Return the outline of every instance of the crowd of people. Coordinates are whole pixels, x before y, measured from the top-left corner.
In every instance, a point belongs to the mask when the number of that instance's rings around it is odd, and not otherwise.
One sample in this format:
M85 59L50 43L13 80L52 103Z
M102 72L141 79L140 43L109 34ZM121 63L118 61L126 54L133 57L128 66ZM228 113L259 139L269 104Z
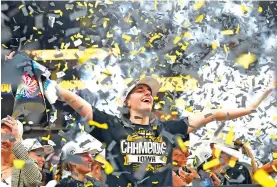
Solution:
M100 186L124 187L129 186L186 186L190 185L199 186L216 186L232 184L254 184L258 182L252 176L258 169L251 151L245 142L235 141L228 143L215 139L202 142L203 146L199 148L197 154L191 155L190 148L185 142L189 139L189 134L214 120L221 121L235 119L252 113L259 105L272 91L273 87L266 90L260 97L245 108L211 110L199 113L177 120L161 121L152 116L153 101L161 86L159 82L153 77L145 77L131 83L122 95L123 107L127 109L119 117L108 114L93 107L85 100L76 94L63 88L49 80L47 82L55 86L58 100L65 102L77 112L90 124L96 124L94 129L90 132L81 129L74 137L67 137L61 150L55 153L53 145L42 143L40 138L22 139L23 131L23 124L9 115L1 121L1 186L21 187L44 186L50 187L55 186L59 187ZM276 161L263 166L264 170L271 174L277 166ZM186 162L193 156L194 160L191 164ZM6 58L12 59L14 54Z

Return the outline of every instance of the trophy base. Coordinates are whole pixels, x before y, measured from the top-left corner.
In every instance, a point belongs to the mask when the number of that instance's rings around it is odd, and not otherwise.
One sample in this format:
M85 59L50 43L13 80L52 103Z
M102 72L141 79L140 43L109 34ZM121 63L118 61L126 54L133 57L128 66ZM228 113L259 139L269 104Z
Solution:
M46 108L44 104L35 102L26 102L28 103L23 103L15 107L14 111L13 112L12 117L16 118L23 114L24 114L24 116L28 115L30 113L34 112L38 113L42 113L44 112Z

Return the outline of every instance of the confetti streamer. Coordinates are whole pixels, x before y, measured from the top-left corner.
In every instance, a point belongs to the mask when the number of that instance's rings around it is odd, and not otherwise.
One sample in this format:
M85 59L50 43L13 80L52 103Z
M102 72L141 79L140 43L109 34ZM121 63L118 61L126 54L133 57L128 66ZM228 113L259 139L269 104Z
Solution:
M258 184L259 184L263 187L275 187L277 185L273 178L264 171L265 170L260 169L256 171L253 176L254 180L258 182Z
M220 160L217 158L215 159L214 159L204 164L203 167L204 170L207 170L211 168L219 165L220 164Z
M108 127L107 123L105 123L101 124L92 120L89 120L88 123L90 125L96 126L96 127L104 129L108 129Z
M13 166L17 169L23 169L25 165L25 161L23 160L17 160L19 159L13 161Z

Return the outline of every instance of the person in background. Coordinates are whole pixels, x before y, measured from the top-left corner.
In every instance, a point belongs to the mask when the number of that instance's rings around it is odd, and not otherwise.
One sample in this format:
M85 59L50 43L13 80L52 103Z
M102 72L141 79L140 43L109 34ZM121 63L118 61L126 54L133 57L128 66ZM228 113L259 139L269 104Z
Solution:
M29 138L22 141L22 143L27 150L30 157L37 161L39 169L42 171L43 166L45 162L45 155L47 155L54 152L54 148L50 145L41 145L41 144L38 139L33 138Z
M93 162L93 158L104 150L101 148L103 144L90 135L84 132L77 135L74 141L70 141L64 145L61 151L59 164L58 162L55 175L55 180L49 182L45 187L55 187L53 186L62 187L68 187L97 186L93 180L88 180L86 175L90 173L92 168Z
M45 163L45 156L54 152L54 150L53 146L49 145L42 145L37 139L33 138L30 138L23 140L23 142L22 142L25 148L27 148L28 153L31 158L37 161L38 165L39 168L41 172L43 177L42 181L41 186L44 186L45 184L45 175L46 177L45 169L43 172L43 167Z
M85 186L86 182L87 182L85 176L87 174L91 171L92 161L92 157L90 152L83 149L76 143L72 141L70 141L62 148L61 161L56 168L60 170L58 171L56 179L58 183L57 183L56 187L77 187ZM61 179L63 169L71 173L68 177ZM69 160L65 160L71 157L76 159L76 161L73 160L75 159Z
M188 158L190 155L189 147L186 147L186 148L185 152L180 149L180 148L177 147L173 149L172 157L173 165L173 172L174 170L176 171L172 173L173 182L173 186L175 187L184 186L189 184L196 178L200 178L200 177L195 170L187 165L187 162Z
M0 187L37 187L40 183L42 179L42 176L36 161L31 158L28 154L27 149L22 145L23 125L19 121L12 118L9 115L6 119L2 119L1 124L1 183Z
M231 144L226 144L220 140L210 141L210 146L212 150L211 155L209 153L202 150L202 152L206 157L205 161L199 161L199 159L194 163L197 167L199 172L200 170L204 172L203 165L213 159L220 159L221 163L208 169L220 180L214 185L222 185L245 184L254 184L253 175L257 170L257 166L252 153L247 145L238 140L235 141Z
M276 159L272 162L270 162L262 166L260 169L262 169L266 172L271 175L272 174L276 173L277 171L277 159Z
M99 161L96 157L94 158L93 159L91 171L87 176L91 177L103 183L107 182L106 181L106 175L103 169L105 167L105 163L103 163L100 159ZM105 150L98 154L103 158L105 158Z
M59 160L59 154L55 152L52 153L47 156L46 155L45 163L42 170L43 170L44 176L44 178L42 182L43 184L41 185L44 185L49 184L47 183L53 180L54 180L55 165L56 166L58 164Z

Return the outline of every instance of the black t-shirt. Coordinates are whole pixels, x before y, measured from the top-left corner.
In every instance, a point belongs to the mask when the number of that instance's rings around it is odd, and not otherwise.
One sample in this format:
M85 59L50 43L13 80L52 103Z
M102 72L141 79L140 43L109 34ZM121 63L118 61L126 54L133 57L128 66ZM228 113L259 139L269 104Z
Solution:
M69 177L63 179L54 187L84 187L85 185L85 183L77 180L69 176Z
M114 173L107 176L107 183L110 187L151 186L172 186L172 170L171 166L172 160L172 147L174 143L174 139L175 135L187 135L188 122L187 118L180 120L169 121L163 122L158 125L145 125L133 124L126 127L119 118L105 113L94 108L93 116L93 120L101 124L107 123L108 129L95 128L90 134L101 141L107 143L106 155L107 161L114 162L117 167ZM111 150L109 150L109 144L115 144ZM143 172L143 166L145 166L145 172ZM109 157L113 157L113 160L110 160Z
M85 177L87 178L87 182L85 183L81 181L79 181L75 179L70 176L68 176L68 177L61 180L55 187L106 187L106 185L102 183L91 177Z

